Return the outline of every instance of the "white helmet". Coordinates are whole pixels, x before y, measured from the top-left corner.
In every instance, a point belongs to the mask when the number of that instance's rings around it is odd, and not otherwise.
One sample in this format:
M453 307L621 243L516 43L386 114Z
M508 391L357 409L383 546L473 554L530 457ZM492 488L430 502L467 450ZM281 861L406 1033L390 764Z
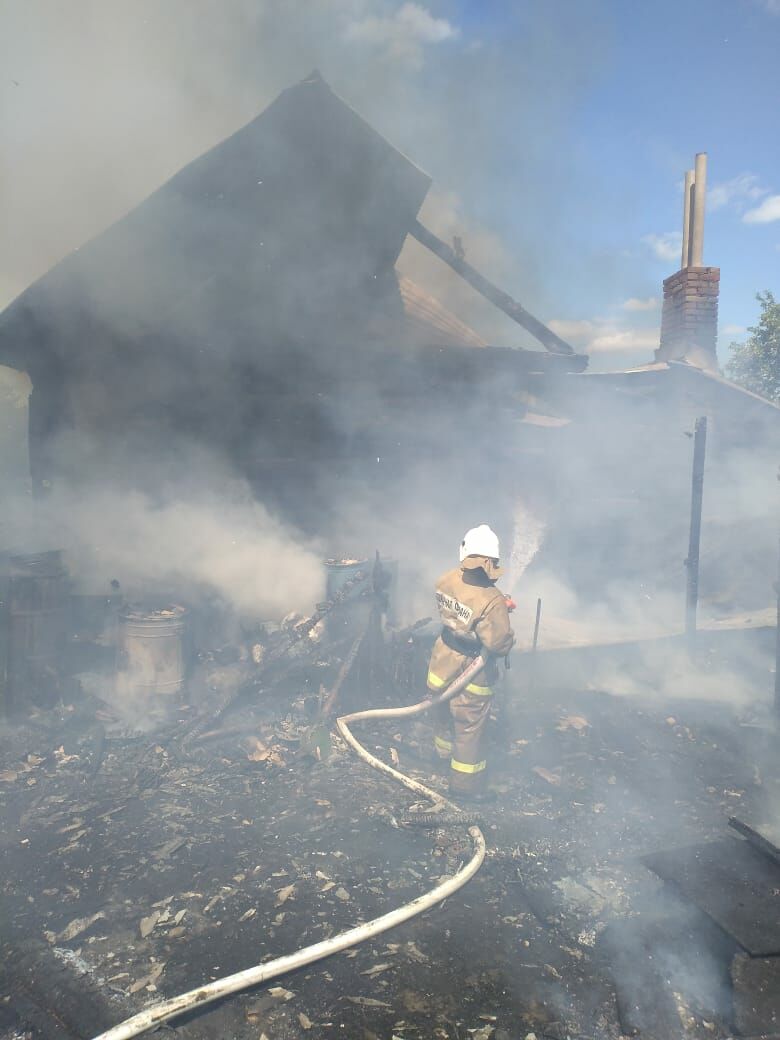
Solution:
M460 546L460 560L461 564L468 556L477 556L486 557L496 560L500 559L499 542L498 537L488 525L482 524L466 532Z

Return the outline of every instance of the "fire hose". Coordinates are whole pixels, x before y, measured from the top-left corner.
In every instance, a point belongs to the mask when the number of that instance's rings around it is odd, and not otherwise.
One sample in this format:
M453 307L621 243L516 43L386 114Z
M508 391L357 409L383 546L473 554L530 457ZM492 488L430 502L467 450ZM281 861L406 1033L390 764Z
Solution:
M174 1018L240 991L258 985L364 942L421 914L455 893L475 875L484 861L486 850L485 839L479 827L473 824L468 830L473 850L471 858L455 873L421 896L377 918L295 952L218 979L152 1006L100 1034L95 1040L129 1040ZM360 757L375 769L392 777L408 789L429 799L436 805L458 815L460 809L437 792L388 765L369 753L351 732L349 724L370 719L382 720L412 717L448 701L463 689L484 666L484 659L478 655L439 697L403 707L368 709L339 717L335 722L341 736Z

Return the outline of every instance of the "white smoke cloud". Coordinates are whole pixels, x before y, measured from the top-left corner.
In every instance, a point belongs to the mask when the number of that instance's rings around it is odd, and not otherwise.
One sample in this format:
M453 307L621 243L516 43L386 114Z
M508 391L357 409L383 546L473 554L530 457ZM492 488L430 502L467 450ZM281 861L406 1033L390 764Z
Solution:
M59 487L31 515L29 502L17 502L12 512L7 507L0 529L4 544L20 552L40 551L41 546L64 548L77 591L95 594L109 591L109 582L118 580L128 598L195 601L205 594L217 597L227 606L254 617L281 617L293 608L308 613L321 598L325 587L321 552L297 531L273 517L239 481L226 491L219 475L203 473L203 490L192 489L159 502L140 492L103 487L85 487L76 494Z
M453 39L459 35L459 30L446 19L434 17L427 8L417 3L405 2L394 12L382 15L367 14L348 23L345 32L346 39L373 47L390 60L408 63L416 68L421 64L425 46Z
M35 5L17 5L4 15L0 43L0 64L4 70L0 151L14 160L6 164L0 202L0 226L7 241L15 244L0 253L0 309L62 257L124 215L177 171L255 117L284 89L318 68L335 89L360 106L362 113L397 145L409 146L394 130L418 125L408 115L419 110L419 85L414 78L424 70L426 54L447 41L459 46L459 29L417 3L390 3L386 0L314 0L301 6L277 0L239 0L228 6L209 0L118 0L110 5L98 0L76 0L66 9L55 0L43 0Z

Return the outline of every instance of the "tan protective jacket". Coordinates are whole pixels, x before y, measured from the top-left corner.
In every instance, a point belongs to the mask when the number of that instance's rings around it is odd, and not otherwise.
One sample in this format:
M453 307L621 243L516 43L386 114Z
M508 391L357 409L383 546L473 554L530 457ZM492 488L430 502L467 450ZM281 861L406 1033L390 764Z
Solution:
M429 666L428 687L434 692L439 691L467 666L472 657L481 651L487 658L487 666L477 674L466 689L483 695L492 692L487 688L499 677L495 658L507 655L514 643L514 639L505 597L489 579L482 568L472 569L458 567L439 577L436 588L436 600L443 625L459 639L473 644L474 652L471 656L446 645L440 636L434 644Z

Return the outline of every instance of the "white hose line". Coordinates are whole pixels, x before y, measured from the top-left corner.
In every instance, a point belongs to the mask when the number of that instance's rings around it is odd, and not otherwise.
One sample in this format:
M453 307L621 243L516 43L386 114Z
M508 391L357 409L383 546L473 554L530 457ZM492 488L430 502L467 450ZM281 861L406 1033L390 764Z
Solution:
M458 891L475 875L483 863L486 853L485 839L479 827L473 826L468 830L474 851L470 860L453 875L416 899L369 922L357 926L331 938L289 954L214 981L148 1008L97 1036L94 1040L129 1040L177 1016L240 991L263 983L361 943L403 923L433 907ZM352 734L346 723L371 718L397 718L420 714L435 704L448 700L467 685L471 678L485 663L478 657L436 701L428 700L402 708L372 709L340 717L335 721L340 733L361 758L380 771L393 777L410 790L456 811L461 810L438 793L387 765L369 753Z

